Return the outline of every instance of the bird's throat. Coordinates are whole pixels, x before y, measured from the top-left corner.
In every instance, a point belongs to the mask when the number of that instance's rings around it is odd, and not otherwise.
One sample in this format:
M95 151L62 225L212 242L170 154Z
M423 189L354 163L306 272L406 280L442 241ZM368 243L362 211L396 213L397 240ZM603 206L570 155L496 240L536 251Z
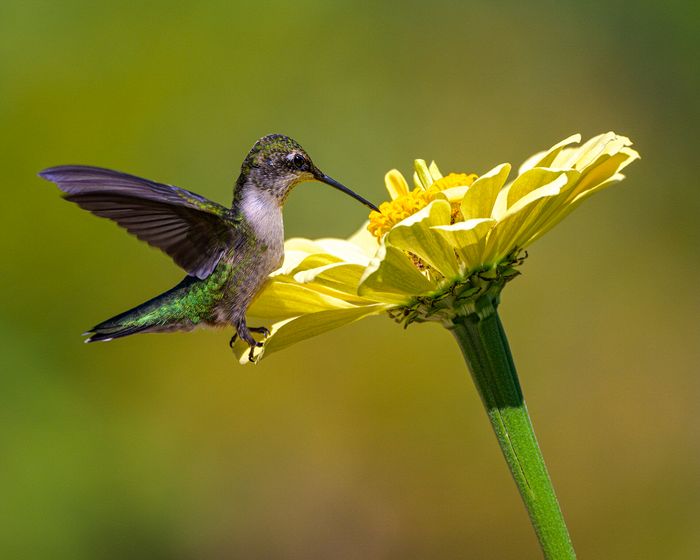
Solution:
M271 191L263 190L251 185L245 185L240 201L240 210L259 241L269 248L279 249L283 245L284 239L282 208L280 201Z

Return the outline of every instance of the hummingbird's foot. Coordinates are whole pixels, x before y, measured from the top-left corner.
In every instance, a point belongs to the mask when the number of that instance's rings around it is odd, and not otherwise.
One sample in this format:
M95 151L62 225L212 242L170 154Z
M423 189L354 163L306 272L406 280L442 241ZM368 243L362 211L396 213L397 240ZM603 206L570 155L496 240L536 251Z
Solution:
M230 340L229 344L232 348L235 342L239 336L245 342L249 345L250 349L248 356L250 362L255 362L255 349L263 347L263 342L256 341L253 337L252 333L262 334L264 339L270 335L270 331L265 327L248 327L244 319L241 319L235 326L236 331Z
M264 339L268 337L270 333L269 329L265 327L248 327L248 330L255 333L262 334Z
M258 333L263 335L263 339L266 339L270 334L270 330L265 327L247 327L250 332ZM229 342L229 345L232 349L238 337L238 333L234 333ZM261 343L256 343L259 344Z

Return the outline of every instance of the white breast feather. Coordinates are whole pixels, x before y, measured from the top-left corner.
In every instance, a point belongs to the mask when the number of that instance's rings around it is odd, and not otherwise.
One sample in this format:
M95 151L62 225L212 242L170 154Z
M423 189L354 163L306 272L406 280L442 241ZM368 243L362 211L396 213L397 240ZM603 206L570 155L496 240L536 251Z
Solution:
M241 209L245 217L260 241L267 246L271 256L276 260L281 258L283 251L284 233L283 228L282 209L274 196L266 191L250 187L243 195L241 203Z

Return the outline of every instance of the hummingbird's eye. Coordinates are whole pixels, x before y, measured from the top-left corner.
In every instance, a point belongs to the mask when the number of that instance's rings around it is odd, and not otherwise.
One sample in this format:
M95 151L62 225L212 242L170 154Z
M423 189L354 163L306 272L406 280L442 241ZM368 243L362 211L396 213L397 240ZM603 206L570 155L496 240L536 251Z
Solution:
M301 170L305 170L307 166L307 163L305 158L300 154L295 154L292 161L296 169Z

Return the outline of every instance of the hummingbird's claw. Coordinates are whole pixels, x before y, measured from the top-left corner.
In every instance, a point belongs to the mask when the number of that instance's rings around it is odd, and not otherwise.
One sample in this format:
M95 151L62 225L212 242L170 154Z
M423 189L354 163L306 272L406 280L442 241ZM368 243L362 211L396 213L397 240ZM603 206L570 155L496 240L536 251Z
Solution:
M270 335L270 330L264 326L262 327L248 327L248 330L255 333L262 334L264 340ZM238 333L234 333L229 342L229 345L232 349L238 337ZM262 345L259 342L258 345Z
M253 344L251 344L249 353L248 358L251 363L255 363L256 359L254 353L256 348L264 346L262 342L256 342Z
M248 358L251 363L255 363L256 359L254 354L256 348L261 348L264 344L251 338L251 340L246 342L249 342L250 348ZM263 338L264 339L268 337L270 333L269 329L263 326L264 327L247 327L250 332L253 332L258 334L262 334Z
M270 334L270 333L269 329L263 326L264 327L248 327L248 329L252 332L258 333L263 335L263 338L267 338Z
M251 333L261 334L264 340L270 335L270 330L265 327L248 327L244 318L234 325L236 330L229 343L232 349L235 342L239 336L245 342L249 345L250 349L248 356L249 362L256 362L255 349L263 347L263 342L256 341L253 337Z

